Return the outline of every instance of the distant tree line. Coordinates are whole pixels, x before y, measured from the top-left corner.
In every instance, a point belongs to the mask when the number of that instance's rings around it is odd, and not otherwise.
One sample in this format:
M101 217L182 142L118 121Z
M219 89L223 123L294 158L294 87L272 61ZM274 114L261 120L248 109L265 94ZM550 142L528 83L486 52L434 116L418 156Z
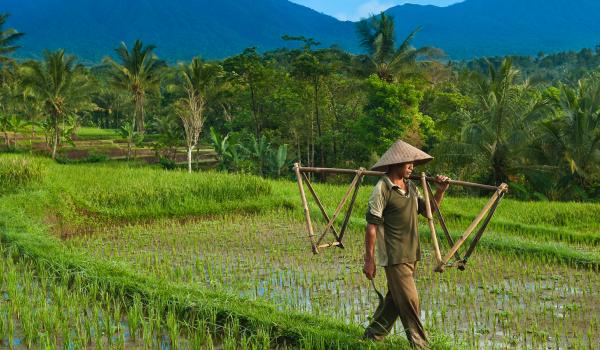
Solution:
M0 129L7 149L17 146L10 136L28 125L36 125L44 131L52 157L78 126L118 129L130 147L150 139L156 148L164 150L185 146L191 164L193 152L201 142L212 145L219 156L219 168L228 171L252 172L264 176L289 176L288 167L296 160L307 166L348 167L370 166L397 139L401 138L435 155L436 159L430 168L461 179L489 183L508 182L514 194L524 199L598 200L600 185L600 49L548 55L541 53L536 57L504 57L461 62L445 61L441 50L434 48L413 48L410 43L418 32L418 28L400 42L394 37L394 18L381 14L359 22L357 29L358 37L367 54L353 55L335 47L321 49L315 39L298 36L285 36L281 39L302 43L298 49L284 49L263 53L251 48L225 60L207 62L198 57L187 63L169 66L154 54L154 46L137 41L131 46L123 43L115 49L115 55L92 67L79 66L75 57L62 51L45 52L43 60L18 62L9 58L22 34L4 26L7 15L0 16Z

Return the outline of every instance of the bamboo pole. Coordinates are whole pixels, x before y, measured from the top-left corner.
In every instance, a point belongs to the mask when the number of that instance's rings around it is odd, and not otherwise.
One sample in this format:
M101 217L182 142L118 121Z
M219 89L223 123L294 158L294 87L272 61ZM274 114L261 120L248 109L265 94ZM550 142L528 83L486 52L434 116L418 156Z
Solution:
M300 172L321 173L346 174L357 174L359 170L350 169L332 168L304 167L300 167ZM452 185L477 188L486 190L495 191L499 189L499 187L495 186L481 184L458 180L448 180L448 183ZM385 172L366 170L362 172L364 176L381 176L385 175ZM426 181L436 181L435 177L426 177ZM415 180L420 180L420 176L411 176L410 179Z
M323 232L318 239L316 244L319 245L323 239L327 232L333 224L347 200L352 190L355 186L359 177L358 173L354 178L348 189L340 202L337 207L333 215L327 224Z
M493 191L496 191L500 189L500 187L494 186L475 183L465 181L457 180L447 180L450 185L476 188ZM435 182L437 178L433 177L426 177L426 180ZM415 176L411 176L410 178L416 180L419 178Z
M305 173L302 173L302 175L308 188L316 202L324 218L326 223L330 221L329 215L327 213L323 205L311 184L308 178ZM341 243L341 239L340 236L334 226L331 226L331 229L337 241ZM342 247L344 246L340 244L341 248Z
M314 235L313 228L310 216L310 212L307 201L302 181L302 176L300 172L300 164L295 162L294 167L294 171L295 171L300 192L301 198L305 216L308 235L311 243L312 250L314 254L318 254L318 249L315 243L314 239Z
M355 186L351 201L350 202L341 228L340 233L338 240L341 243L351 216L353 209L353 207L357 197L358 191L361 185L363 177L362 172L359 172L358 175L359 177ZM360 168L359 170L364 170L364 168Z
M440 222L440 226L441 226L443 230L450 247L454 246L454 242L450 234L440 209L435 200L432 200L431 202ZM429 183L426 183L427 187L427 191L430 197L433 198L434 196L433 192ZM457 251L454 255L455 259L459 260L460 262L461 258Z
M431 210L431 204L430 200L433 200L433 198L430 199L429 194L427 188L427 182L425 173L423 172L421 175L421 184L423 188L426 211L426 214L431 234L431 237L434 250L434 254L437 266L435 271L439 272L443 272L443 267L440 249L439 248L435 227Z
M335 246L342 246L341 243L342 242L337 241L335 242L323 244L318 245L318 248L325 248Z
M322 173L345 174L356 174L360 171L357 169L353 169L331 168L307 167L301 167L300 170L301 172ZM366 170L361 173L366 176L381 176L385 174L384 172Z
M507 185L503 183L500 185L498 190L494 193L490 199L486 204L482 210L472 222L459 239L451 249L446 255L440 265L446 264L449 260L471 234L475 228L483 218L485 214L489 211L499 195L507 190Z
M462 260L464 266L475 249L475 248L478 243L491 219L494 214L497 207L504 196L504 192L502 192L497 198L480 228L474 237L469 247Z

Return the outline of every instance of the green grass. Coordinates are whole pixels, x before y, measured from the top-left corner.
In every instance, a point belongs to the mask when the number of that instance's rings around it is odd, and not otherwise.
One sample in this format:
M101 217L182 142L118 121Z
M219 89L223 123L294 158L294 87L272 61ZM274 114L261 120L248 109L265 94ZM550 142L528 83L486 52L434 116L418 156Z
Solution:
M16 155L5 155L0 157L0 195L20 190L32 184L41 182L42 178L44 175L44 168L40 160L33 158L28 158Z
M109 294L114 298L121 299L129 306L137 295L145 302L150 304L158 300L166 307L174 311L182 322L205 322L207 317L211 316L215 324L221 327L232 320L237 320L244 328L255 332L265 330L274 344L305 347L311 345L317 348L330 348L353 349L375 347L373 343L360 341L362 329L324 317L316 317L296 312L280 311L274 306L265 302L251 301L220 290L200 288L186 284L174 283L142 273L138 273L133 266L114 261L106 261L81 252L67 250L57 239L49 235L44 228L31 222L25 213L17 211L14 205L24 198L26 194L4 197L0 204L0 243L17 258L27 263L35 265L61 279L69 281L76 278L97 286L102 291ZM407 346L397 339L377 346L379 348ZM30 211L44 207L38 203L30 207ZM43 195L35 199L42 199Z
M79 140L118 140L122 139L122 137L117 129L105 129L89 127L81 127L76 130L76 135Z
M0 235L2 244L26 262L46 268L65 278L80 276L130 303L136 294L149 303L162 299L177 311L177 320L184 326L193 313L205 322L216 314L221 327L233 319L255 333L266 332L273 343L306 347L310 344L344 348L369 347L375 344L360 341L361 325L366 322L375 300L360 272L365 210L371 186L365 186L360 192L346 239L347 250L330 249L317 256L311 256L297 188L294 182L268 180L246 175L232 175L210 172L189 174L146 168L133 168L123 164L91 165L59 165L41 159L23 158L40 164L45 170L45 176L0 198ZM427 231L422 228L425 270L416 283L427 285L422 294L423 305L455 310L474 303L478 295L469 289L485 280L496 290L503 290L501 276L512 276L514 270L524 269L512 277L517 283L507 290L513 295L528 294L526 302L531 303L544 291L545 283L531 281L533 275L551 278L553 272L544 269L550 265L555 274L572 275L556 288L571 288L577 277L595 287L600 258L598 253L600 205L575 203L526 203L507 199L502 202L490 227L464 273L453 270L441 275L431 273ZM558 325L578 335L579 329L571 317L557 321L555 316L536 309L535 319L527 321L518 309L510 309L513 316L504 321L494 315L496 292L490 292L483 301L487 309L476 310L469 305L470 315L453 313L451 318L469 325L487 324L481 331L457 328L443 322L443 316L427 309L427 325L434 335L436 349L450 346L439 330L475 346L488 340L492 325L500 324L507 333L502 339L523 338L531 347L545 343L543 339L532 339L528 334L542 334L533 328L524 333L516 327L519 321ZM486 198L450 198L445 199L442 207L454 236L458 235L481 208ZM316 188L331 213L346 188L342 186L316 184ZM444 283L467 289L456 303L440 303L446 293L437 287ZM589 331L595 332L598 322L575 309L574 316L590 322ZM379 347L390 347L405 344L400 337L393 337ZM574 341L572 333L559 337L562 347ZM314 220L322 230L315 204L310 204ZM588 308L591 291L578 308ZM497 274L484 274L484 267ZM582 334L581 339L596 339ZM486 321L470 320L472 316Z
M72 200L77 209L92 215L97 215L107 219L153 219L165 216L210 215L233 211L256 212L285 204L285 202L272 196L272 185L267 181L258 177L207 172L202 175L144 168L113 167L99 165L86 167L64 166L62 171L49 175L47 182Z
M68 250L50 233L85 229L86 225L100 227L108 222L121 222L125 220L147 220L162 216L168 217L198 215L207 216L225 213L229 210L237 212L262 212L283 206L284 202L270 195L272 190L270 182L255 177L219 174L189 174L142 169L114 168L98 166L62 166L46 162L50 173L39 185L0 198L0 240L3 246L25 262L42 267L63 279L81 278L85 281L99 286L104 291L116 297L131 301L136 294L146 301L160 300L177 312L178 320L184 324L192 317L204 320L210 315L216 315L216 321L221 327L233 319L254 333L266 332L273 344L320 348L367 348L376 346L370 342L361 341L361 328L325 317L318 317L298 312L280 311L273 304L249 300L224 291L174 283L140 272L134 267L123 263L100 260L85 252ZM401 339L393 339L376 347L406 346ZM142 181L151 189L140 194L135 184ZM102 187L113 192L111 197L102 197Z
M279 308L292 312L301 311L353 324L365 325L376 303L376 298L360 269L362 231L354 228L347 233L347 248L324 250L317 256L311 254L302 223L288 212L274 212L257 216L235 215L188 222L182 222L166 219L135 225L104 227L92 233L70 238L66 244L76 250L84 250L101 260L120 261L156 278L210 288L223 289L255 300L268 300ZM442 331L475 347L487 341L499 343L517 337L526 342L528 349L542 346L542 339L528 339L527 329L520 327L520 312L524 312L544 330L569 330L557 340L563 344L572 343L576 337L582 336L580 322L589 322L589 328L596 335L595 316L599 311L594 291L600 287L597 271L582 264L559 263L544 251L532 255L530 249L537 249L535 244L510 241L513 250L490 249L487 242L472 256L464 272L451 268L442 274L434 273L428 239L423 239L424 258L417 271L417 284L428 329ZM566 317L559 316L560 303L579 306ZM510 311L510 318L497 325L494 314ZM385 283L381 269L377 283L382 290ZM537 304L540 297L549 300L543 305ZM509 300L497 305L500 296ZM554 306L558 311L551 313L546 309ZM506 334L499 337L493 328ZM548 280L554 281L552 286L547 285Z

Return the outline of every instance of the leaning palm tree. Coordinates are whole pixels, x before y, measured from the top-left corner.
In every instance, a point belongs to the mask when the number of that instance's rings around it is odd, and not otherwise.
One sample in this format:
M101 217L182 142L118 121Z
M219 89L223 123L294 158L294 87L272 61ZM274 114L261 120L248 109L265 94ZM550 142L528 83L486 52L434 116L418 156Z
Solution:
M369 69L380 77L384 81L391 82L398 76L417 66L417 59L420 57L435 57L443 55L443 51L437 48L429 47L415 48L411 46L411 42L420 29L418 28L412 31L396 49L395 29L393 17L389 16L382 12L379 16L373 16L367 19L364 19L357 23L357 31L360 40L360 44L367 52L369 56L368 61Z
M49 140L52 151L52 159L56 158L57 149L66 130L70 129L79 113L93 110L95 107L90 98L92 86L83 66L76 64L75 56L65 56L64 49L53 52L46 51L42 62L34 61L26 62L22 69L24 84L30 89L32 94L43 104L44 110L47 114L46 125L51 134Z
M113 66L112 81L113 86L129 92L135 107L132 125L137 131L143 134L145 127L145 107L147 94L151 92L156 92L160 89L161 69L166 64L157 58L153 53L155 46L151 45L144 46L140 40L137 40L130 52L124 42L115 50L121 63L117 63L111 58L106 58L105 62Z
M9 15L5 13L6 14L0 14L0 63L11 61L9 57L5 56L15 51L20 47L14 45L15 41L16 41L24 35L24 33L21 33L16 30L11 28L4 30L3 28L6 21Z
M223 71L221 66L216 64L205 63L199 58L195 57L189 65L180 65L180 73L185 97L181 98L178 102L177 109L177 113L183 123L186 139L188 167L188 171L192 173L192 153L198 142L205 121L204 114L207 99L213 92L216 87L218 79L223 76Z

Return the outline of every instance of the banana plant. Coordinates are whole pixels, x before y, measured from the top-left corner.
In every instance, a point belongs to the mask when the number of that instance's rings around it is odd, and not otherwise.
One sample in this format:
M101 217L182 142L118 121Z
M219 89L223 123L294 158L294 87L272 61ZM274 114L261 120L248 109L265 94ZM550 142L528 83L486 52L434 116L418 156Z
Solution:
M280 145L276 151L274 150L270 153L269 158L269 164L271 172L274 176L279 177L281 176L283 170L289 168L291 165L291 161L287 159L288 153L288 144L284 144Z
M134 127L132 123L126 122L118 131L121 136L122 137L127 140L128 145L127 158L128 162L131 158L132 150L132 145L138 145L142 142L144 137L143 133L137 132Z
M256 171L258 175L263 176L265 172L265 168L268 162L269 156L272 151L271 148L271 144L267 140L267 138L263 135L258 138L256 136L252 135L249 140L248 145L240 145L241 149L249 159L253 161Z
M233 156L232 151L233 147L231 147L228 140L229 138L229 133L223 137L216 132L214 128L210 127L210 132L211 142L215 151L217 154L219 162L218 169L224 171L228 170L227 166L228 162Z

